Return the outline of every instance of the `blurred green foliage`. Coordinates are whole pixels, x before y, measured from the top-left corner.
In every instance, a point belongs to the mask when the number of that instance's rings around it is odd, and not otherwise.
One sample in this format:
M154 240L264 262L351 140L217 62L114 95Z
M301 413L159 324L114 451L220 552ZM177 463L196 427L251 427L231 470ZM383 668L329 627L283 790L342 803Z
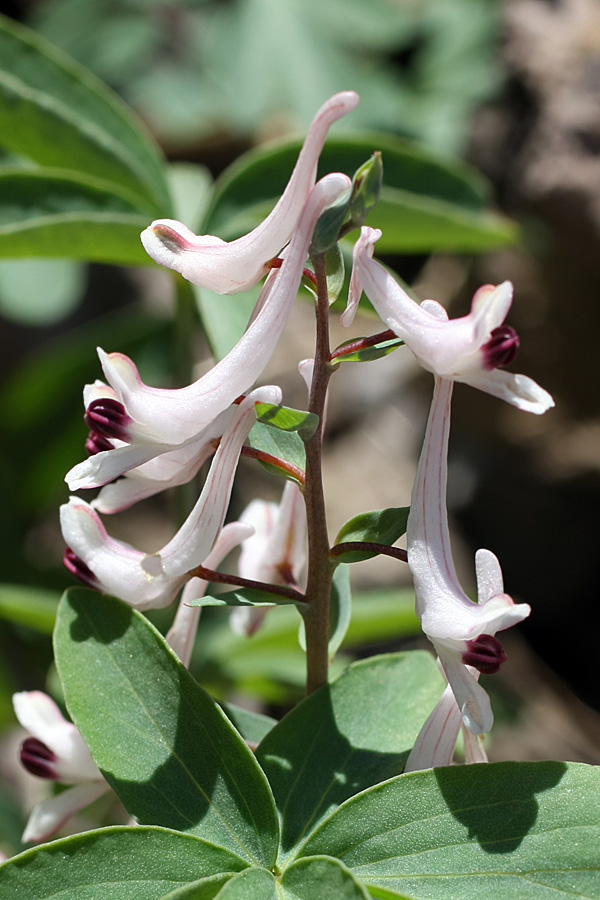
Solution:
M376 127L415 138L441 151L456 152L463 148L474 109L493 95L502 79L494 54L499 3L495 0L280 0L88 0L83 15L80 0L48 0L34 4L28 19L31 26L117 89L143 116L159 139L171 148L189 146L224 130L232 135L254 136L277 114L305 128L323 99L341 89L356 89L364 100L347 129Z

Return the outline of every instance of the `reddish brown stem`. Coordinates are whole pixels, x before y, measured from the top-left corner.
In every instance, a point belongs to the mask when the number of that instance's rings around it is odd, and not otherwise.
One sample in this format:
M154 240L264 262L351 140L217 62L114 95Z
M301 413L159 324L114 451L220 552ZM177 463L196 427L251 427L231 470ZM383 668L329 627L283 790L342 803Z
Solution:
M303 486L305 482L305 475L303 471L292 464L272 455L251 447L245 446L242 449L241 455L248 458L252 458L273 466L290 475Z
M407 553L405 549L369 542L343 542L332 547L330 551L330 556L334 558L349 552L372 552L381 555L386 555L404 562L408 562Z
M305 602L305 597L301 592L294 589L283 586L275 585L215 571L200 565L191 570L190 575L197 577L210 582L233 585L239 587L262 591L300 602Z
M398 337L391 329L385 331L365 338L361 338L343 345L335 349L331 354L330 360L333 360L376 345Z

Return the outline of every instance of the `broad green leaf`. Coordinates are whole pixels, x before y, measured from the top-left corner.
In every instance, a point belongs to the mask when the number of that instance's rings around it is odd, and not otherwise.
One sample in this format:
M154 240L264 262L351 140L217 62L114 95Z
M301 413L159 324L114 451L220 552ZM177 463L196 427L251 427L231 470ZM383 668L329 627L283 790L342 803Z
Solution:
M249 438L249 444L253 448L288 463L296 469L303 475L306 463L304 443L298 434L294 432L285 432L271 428L263 423L257 422L250 431ZM276 467L261 461L261 465L270 472L279 476L297 480L301 483L299 479L293 478L293 474L289 474Z
M56 612L60 595L56 592L40 588L26 586L22 585L0 584L0 618L18 625L22 625L45 634L51 634L54 627Z
M272 873L264 868L249 868L230 879L216 896L217 900L281 900L281 896Z
M494 243L498 246L514 240L514 230L508 222L488 211L490 193L487 183L477 172L464 164L438 156L398 138L379 134L367 134L359 137L329 138L321 156L317 177L331 171L341 171L351 176L374 150L382 151L384 180L379 203L367 219L370 226L383 228L384 235L377 245L380 252L412 252L417 248L423 252L442 248L469 251L485 250ZM248 231L263 219L285 187L300 148L300 142L292 142L272 148L252 151L239 159L218 180L212 204L207 214L203 230L208 233L216 233L228 240Z
M215 596L207 595L189 602L189 607L224 607L271 608L283 605L294 604L301 612L305 605L300 601L257 589L240 589L242 590L225 591Z
M415 900L494 900L517 897L521 900L553 900L557 897L600 899L600 769L580 764L553 762L507 763L451 767L404 775L372 788L345 804L319 827L300 850L303 857L326 852L341 859L362 882L373 889L373 897L388 897L387 890L402 892Z
M238 857L197 837L162 828L138 826L134 828L113 827L85 833L39 846L10 859L0 867L0 900L58 900L158 900L176 889L206 876L240 871L245 865Z
M126 192L95 177L53 169L0 168L0 257L54 257L137 265L149 264L149 260L139 240L139 233L148 223L148 218L137 210Z
M259 743L274 726L276 724L276 720L269 716L264 714L255 712L230 703L223 703L221 705L226 715L230 719L245 741L255 744Z
M257 421L285 432L297 432L304 440L308 440L315 432L319 424L319 417L309 412L266 403L255 403Z
M475 211L433 196L429 197L406 190L384 187L378 205L369 218L370 227L382 229L382 236L376 246L378 254L444 252L461 252L480 253L516 242L519 233L516 225L506 218L483 208Z
M280 884L284 898L291 900L338 900L370 900L370 896L366 889L357 882L348 868L337 860L326 856L322 856L298 860L284 871Z
M158 151L132 112L94 76L33 32L2 16L0 20L0 145L43 166L66 168L82 173L93 174L135 192L140 210L165 216L171 212L171 205L163 168Z
M340 530L335 540L335 545L353 542L361 542L378 543L391 547L406 531L407 521L410 507L392 508L359 514L344 524ZM353 551L336 555L336 559L346 563L362 561L374 557L377 553L369 551Z
M144 824L156 824L198 834L249 861L272 864L277 845L277 827L270 790L253 755L216 703L200 688L147 619L118 600L80 589L67 592L60 604L55 633L55 657L69 712L85 739L95 761L131 815Z
M27 325L42 327L56 324L74 311L83 298L87 279L84 265L69 260L19 259L0 260L0 311L5 318Z
M266 736L257 749L257 756L270 781L281 818L283 860L316 828L319 822L346 799L370 786L401 772L419 730L441 695L444 683L430 654L415 651L371 658L354 664L332 684L321 688L297 706ZM316 854L332 855L322 847Z
M334 352L341 352L332 361L333 365L348 361L353 362L365 362L375 360L388 355L399 347L404 343L400 338L396 338L384 341L375 345L358 350L351 349L355 344L363 338L355 338L338 346ZM348 353L342 353L344 347L348 347Z

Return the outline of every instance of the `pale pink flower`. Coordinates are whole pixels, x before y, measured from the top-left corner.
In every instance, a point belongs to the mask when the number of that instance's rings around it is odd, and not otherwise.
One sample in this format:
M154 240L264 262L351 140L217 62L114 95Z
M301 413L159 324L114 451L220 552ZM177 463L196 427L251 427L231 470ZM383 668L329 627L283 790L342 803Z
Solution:
M300 284L308 249L318 217L351 183L347 176L333 172L319 181L314 187L304 208L280 269L271 270L259 298L259 311L236 346L206 374L193 384L181 389L157 389L144 384L133 361L123 354L98 351L108 385L97 383L86 394L95 398L86 406L86 421L98 439L95 453L69 471L65 478L71 490L99 487L112 481L131 469L140 467L156 457L182 448L194 441L201 448L214 437L217 417L225 413L234 401L254 384L268 362L282 333Z
M500 565L494 554L483 549L477 551L475 559L477 579L478 603L473 603L464 592L457 578L451 551L446 505L447 454L453 381L437 378L426 433L413 490L407 533L408 562L414 581L416 596L416 610L425 633L434 646L467 729L475 735L489 731L494 721L488 695L478 682L473 670L492 674L498 670L505 658L503 650L495 634L523 620L530 612L529 604L516 604L504 591Z
M213 459L203 490L194 508L175 536L158 553L147 555L123 542L112 539L107 533L97 513L85 502L73 497L61 507L61 528L67 547L65 562L70 571L90 586L121 599L138 609L158 608L169 604L187 580L189 571L206 560L221 530L228 506L234 477L242 446L256 418L254 406L255 402L280 403L281 390L273 385L255 389L237 406Z
M30 816L22 838L23 842L41 842L50 839L71 817L105 793L111 790L93 761L77 727L65 719L55 702L42 691L14 693L13 704L17 718L22 726L31 735L21 743L20 754L21 763L31 774L72 787L57 795L49 797L36 805Z
M297 225L302 209L315 182L318 160L331 125L355 107L359 101L358 95L350 90L332 96L318 111L312 123L285 191L268 217L249 234L228 243L213 235L197 235L180 222L168 219L154 221L141 235L142 242L149 255L159 264L174 270L193 283L220 294L231 294L248 290L266 274L268 262L275 257L289 240Z
M240 576L260 582L297 588L306 562L306 516L304 500L296 482L286 481L280 504L267 502L259 499L251 501L240 517L240 522L253 528L253 534L242 542L238 570ZM262 622L267 609L240 607L232 612L230 622L234 633L249 636L255 632Z
M379 316L406 344L424 368L445 379L464 382L502 399L523 410L540 414L554 405L552 397L533 380L524 375L508 373L499 368L512 363L518 348L518 337L514 329L503 324L512 302L512 285L507 281L497 286L485 285L474 295L470 314L449 321L446 311L436 301L426 300L420 305L410 298L384 267L372 258L374 244L382 234L379 230L363 227L355 247L348 306L342 317L343 324L348 326L352 322L363 289Z

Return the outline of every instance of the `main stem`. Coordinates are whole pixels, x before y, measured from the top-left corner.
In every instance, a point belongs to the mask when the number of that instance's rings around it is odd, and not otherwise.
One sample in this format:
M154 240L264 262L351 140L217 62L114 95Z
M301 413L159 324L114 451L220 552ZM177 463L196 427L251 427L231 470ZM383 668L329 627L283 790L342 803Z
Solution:
M306 508L308 539L308 571L305 597L306 601L305 624L307 667L307 694L328 682L330 619L330 601L331 585L334 567L329 555L329 546L322 475L322 424L305 444L306 456L306 474L304 492ZM308 409L323 421L328 383L331 375L329 332L329 304L324 255L313 259L317 289L316 314L316 344L313 375Z

